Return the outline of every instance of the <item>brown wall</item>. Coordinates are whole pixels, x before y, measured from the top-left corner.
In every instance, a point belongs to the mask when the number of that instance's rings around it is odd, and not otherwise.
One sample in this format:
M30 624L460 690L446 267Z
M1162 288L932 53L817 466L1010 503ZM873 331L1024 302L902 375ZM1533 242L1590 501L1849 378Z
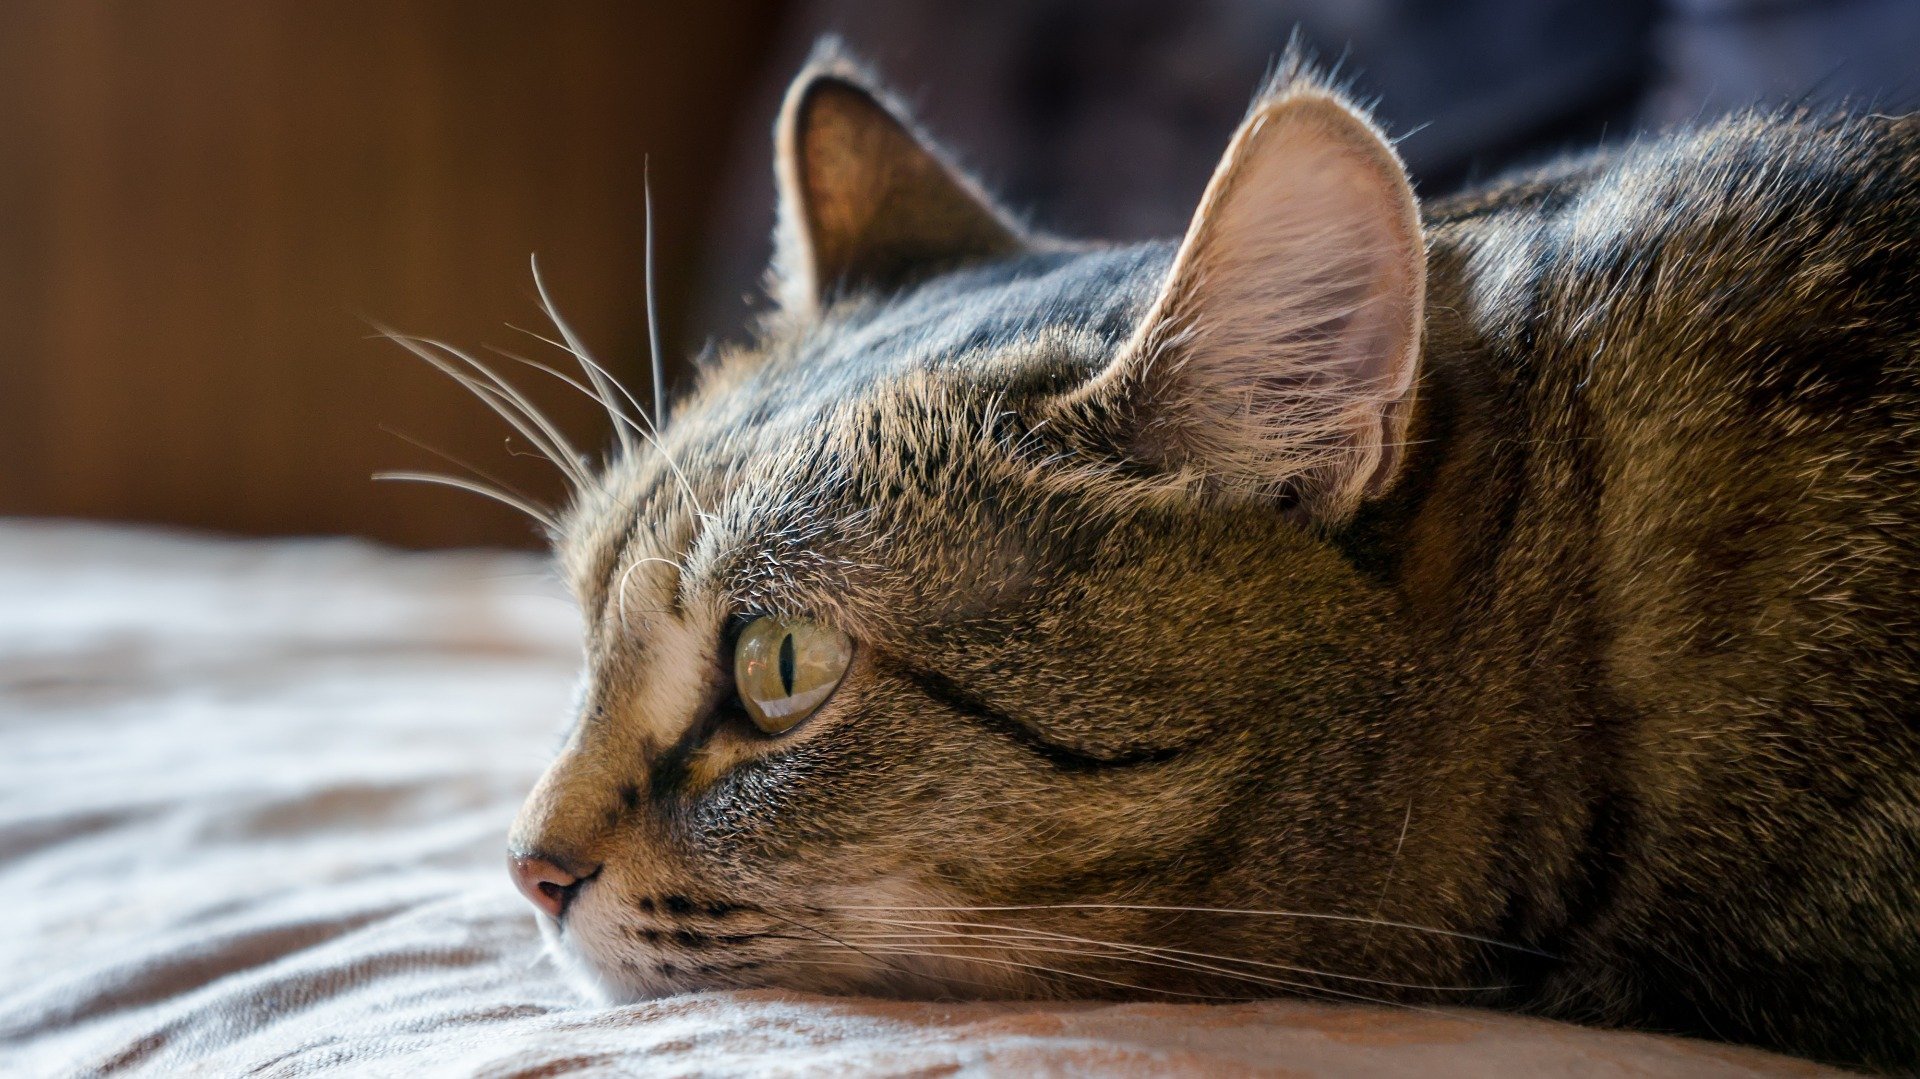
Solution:
M642 164L651 156L662 305L673 355L691 285L744 87L755 78L775 28L774 3L486 3L422 0L15 0L0 6L0 513L127 518L260 533L353 532L414 545L528 542L528 526L510 512L457 492L368 482L376 469L439 464L380 428L383 423L555 496L553 474L502 443L505 429L470 398L387 343L367 340L367 318L470 345L489 343L537 354L546 348L504 325L541 327L526 260L537 251L559 304L599 355L643 395ZM592 406L564 391L542 395L569 431L596 446L606 433Z

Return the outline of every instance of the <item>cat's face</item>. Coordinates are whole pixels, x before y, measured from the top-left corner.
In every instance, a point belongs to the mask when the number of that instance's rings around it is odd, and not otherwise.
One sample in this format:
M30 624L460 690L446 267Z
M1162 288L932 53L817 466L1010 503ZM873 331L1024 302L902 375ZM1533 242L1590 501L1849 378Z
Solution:
M1382 884L1405 796L1393 756L1421 734L1378 721L1377 701L1403 691L1390 610L1320 533L1390 475L1410 392L1420 298L1419 236L1398 164L1366 122L1310 81L1281 82L1238 137L1185 244L1073 249L1014 229L833 59L797 82L781 121L783 313L708 372L658 441L616 456L563 519L558 553L586 614L589 664L577 724L513 830L515 853L559 869L542 923L561 955L612 998L755 984L916 994L1049 995L1176 993L1254 997L1305 985L1356 988L1296 969L1306 962L1384 973L1446 968L1458 941L1353 922ZM1228 914L1287 907L1308 918Z

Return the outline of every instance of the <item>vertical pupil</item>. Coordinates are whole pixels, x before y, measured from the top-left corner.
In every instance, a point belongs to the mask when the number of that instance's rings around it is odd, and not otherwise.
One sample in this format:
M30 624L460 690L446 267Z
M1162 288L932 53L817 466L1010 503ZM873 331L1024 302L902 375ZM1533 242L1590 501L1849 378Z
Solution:
M793 634L789 632L783 636L780 647L779 658L779 673L786 697L792 696L794 691L795 659L795 646Z

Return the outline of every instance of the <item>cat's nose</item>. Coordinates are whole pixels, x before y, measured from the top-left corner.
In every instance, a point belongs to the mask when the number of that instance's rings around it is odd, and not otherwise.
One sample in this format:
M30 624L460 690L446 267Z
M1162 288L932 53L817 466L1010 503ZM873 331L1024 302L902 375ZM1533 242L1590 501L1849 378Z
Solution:
M509 855L509 872L520 892L538 909L556 919L561 918L580 889L599 869L597 865L577 873L563 867L558 860L536 852L523 854L514 852Z

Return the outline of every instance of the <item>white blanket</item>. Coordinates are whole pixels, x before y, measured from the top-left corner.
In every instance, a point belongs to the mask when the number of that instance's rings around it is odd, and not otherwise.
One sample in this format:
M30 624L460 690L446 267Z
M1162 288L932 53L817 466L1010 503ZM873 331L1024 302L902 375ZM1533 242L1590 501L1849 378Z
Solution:
M1225 1006L1152 1004L1027 1005L878 1002L767 992L692 995L613 1009L585 1007L540 954L531 917L503 874L503 830L554 743L567 711L577 658L575 612L534 557L498 553L404 554L350 541L242 542L54 523L0 523L0 1075L442 1075L908 1073L1467 1075L1818 1074L1810 1065L1728 1047L1473 1013L1377 1009L1290 1002Z

